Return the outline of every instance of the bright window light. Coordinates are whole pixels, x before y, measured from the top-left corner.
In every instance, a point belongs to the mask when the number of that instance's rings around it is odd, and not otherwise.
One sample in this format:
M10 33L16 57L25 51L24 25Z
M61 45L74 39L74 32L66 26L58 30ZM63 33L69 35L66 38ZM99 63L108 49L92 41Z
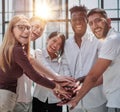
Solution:
M52 12L51 5L45 2L41 3L37 3L35 9L35 15L39 16L45 19L50 19L52 16Z

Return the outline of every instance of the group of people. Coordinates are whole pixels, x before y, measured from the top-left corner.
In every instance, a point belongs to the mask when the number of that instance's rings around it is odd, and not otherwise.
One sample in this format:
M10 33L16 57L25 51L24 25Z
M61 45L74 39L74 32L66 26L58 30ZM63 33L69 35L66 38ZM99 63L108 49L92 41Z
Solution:
M85 6L81 5L79 6L75 6L70 9L71 19L71 25L74 33L73 37L69 37L66 41L65 35L57 31L53 32L48 36L45 49L41 49L34 50L30 48L30 41L34 41L42 35L47 22L43 19L38 17L33 17L30 19L22 15L18 15L13 17L9 24L3 40L3 42L0 48L0 108L0 112L62 112L62 105L67 104L69 107L69 112L120 112L120 104L119 97L120 93L119 84L120 83L119 78L120 68L119 70L120 58L120 34L114 30L111 26L111 20L107 16L105 10L98 8L91 9L88 13L88 10ZM75 95L71 95L71 91L68 90L64 87L70 87ZM31 90L34 85L34 92L32 97ZM87 28L89 24L91 30L90 32Z

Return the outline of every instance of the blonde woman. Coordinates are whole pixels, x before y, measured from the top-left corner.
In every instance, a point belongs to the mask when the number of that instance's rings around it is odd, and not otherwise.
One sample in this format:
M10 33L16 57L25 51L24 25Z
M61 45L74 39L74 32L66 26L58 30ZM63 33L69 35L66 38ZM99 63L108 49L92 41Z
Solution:
M3 112L12 112L15 105L17 94L16 96L17 79L24 74L23 73L23 72L31 79L35 82L41 85L54 90L56 91L57 90L64 94L65 93L66 95L66 91L61 88L58 84L56 84L45 78L44 78L34 70L30 63L28 59L29 55L29 40L30 30L30 26L28 18L22 15L15 15L9 23L7 30L4 37L3 42L0 48L0 96L1 100L0 101L0 110Z

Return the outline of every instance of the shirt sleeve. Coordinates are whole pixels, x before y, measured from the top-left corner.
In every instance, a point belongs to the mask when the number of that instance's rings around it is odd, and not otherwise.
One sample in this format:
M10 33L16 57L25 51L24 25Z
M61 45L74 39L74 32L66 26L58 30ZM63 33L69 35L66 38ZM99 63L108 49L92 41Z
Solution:
M117 39L110 39L106 40L100 50L99 58L109 59L110 60L114 60L118 55L120 48L120 42L119 44L120 40L119 42Z
M14 55L15 62L21 67L28 77L34 81L35 82L41 85L51 89L55 88L55 84L49 80L43 77L35 71L31 64L30 63L25 52L24 51L21 46L16 46L14 49L13 55Z
M37 49L36 51L35 49L35 57L38 61L38 62L42 64L53 74L54 74L58 75L59 74L54 71L46 60L43 54L44 50Z

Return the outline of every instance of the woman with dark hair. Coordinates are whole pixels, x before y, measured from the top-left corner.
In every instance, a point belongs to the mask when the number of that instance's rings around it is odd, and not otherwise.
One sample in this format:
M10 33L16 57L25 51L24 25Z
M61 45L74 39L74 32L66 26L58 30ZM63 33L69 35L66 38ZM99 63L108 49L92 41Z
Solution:
M37 62L42 62L45 66L51 70L52 70L59 74L69 75L70 73L69 69L66 65L66 62L61 60L63 60L63 59L62 55L64 51L65 37L62 33L58 32L53 32L48 36L46 48L43 50L36 50L36 51L35 55L37 60L39 61ZM62 112L62 106L57 106L57 102L59 101L53 93L47 89L42 86L36 85L36 86L33 97L33 112ZM45 77L47 77L46 75Z

